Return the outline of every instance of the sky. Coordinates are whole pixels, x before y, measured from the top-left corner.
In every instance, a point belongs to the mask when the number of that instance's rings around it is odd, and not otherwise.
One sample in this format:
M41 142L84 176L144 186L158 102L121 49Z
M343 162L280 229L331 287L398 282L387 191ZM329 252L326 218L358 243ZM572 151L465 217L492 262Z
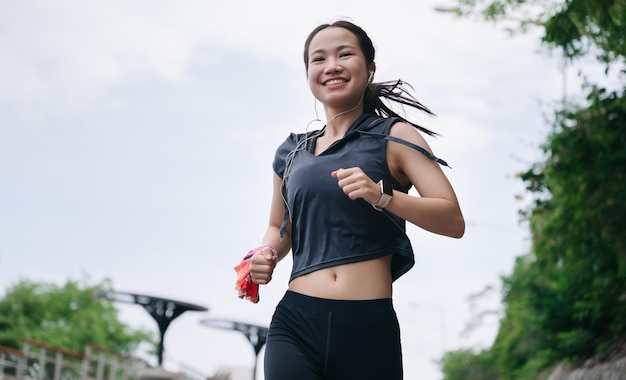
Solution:
M345 17L365 28L377 47L376 81L401 79L413 85L416 97L438 115L434 118L414 114L419 122L443 136L427 140L435 152L454 169L444 169L455 189L467 224L465 236L458 240L437 236L410 225L406 228L416 253L416 267L394 283L394 304L400 321L406 379L435 380L442 376L433 361L448 350L490 347L498 329L497 316L488 317L471 331L467 329L481 311L500 310L500 277L510 274L516 257L529 251L528 229L517 213L531 202L516 174L542 158L540 146L549 130L544 118L553 104L576 90L576 67L562 68L561 61L540 48L537 33L511 37L500 26L433 11L435 6L453 5L443 0L387 1L374 7L360 1L254 1L160 0L111 1L55 0L0 1L0 294L22 279L63 285L68 280L97 283L110 278L116 291L151 295L206 306L209 312L186 312L171 324L165 337L165 368L191 368L208 376L225 367L252 367L255 359L251 346L241 333L207 327L201 320L219 318L268 326L273 310L286 290L291 264L290 257L279 263L272 282L261 288L261 303L253 304L236 298L234 267L248 250L260 244L268 219L274 149L292 132L303 132L319 109L308 89L302 59L303 42L314 26ZM158 330L153 320L139 305L119 304L120 318L132 327Z

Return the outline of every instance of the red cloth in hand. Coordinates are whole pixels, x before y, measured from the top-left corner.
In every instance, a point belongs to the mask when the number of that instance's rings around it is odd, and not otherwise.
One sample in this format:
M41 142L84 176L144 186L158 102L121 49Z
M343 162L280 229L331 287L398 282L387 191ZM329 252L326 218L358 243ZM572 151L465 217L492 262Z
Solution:
M259 302L259 285L253 282L250 273L250 265L252 256L259 251L265 248L270 248L274 256L277 256L277 252L275 248L269 245L262 245L251 250L246 254L241 262L233 268L237 274L235 288L238 292L238 297L242 299L244 298L254 303Z

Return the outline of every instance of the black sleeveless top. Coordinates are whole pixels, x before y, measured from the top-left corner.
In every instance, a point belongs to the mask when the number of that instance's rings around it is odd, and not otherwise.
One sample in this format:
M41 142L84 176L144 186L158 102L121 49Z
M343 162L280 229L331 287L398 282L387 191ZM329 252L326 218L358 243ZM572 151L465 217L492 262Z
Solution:
M404 186L395 181L389 170L386 158L386 143L391 140L411 147L444 165L448 164L416 145L389 135L390 127L399 120L391 118L382 118L364 113L349 128L342 139L338 140L317 156L313 154L316 140L323 131L314 131L304 134L292 134L277 148L272 168L283 180L282 192L285 203L285 218L281 231L281 238L289 217L291 221L291 244L293 256L293 265L290 281L299 276L324 268L373 259L393 254L391 269L394 281L409 270L414 264L414 252L405 231L405 221L386 210L378 211L362 199L351 200L337 184L337 180L331 176L331 172L340 168L359 167L375 182L385 179L392 182L395 190L407 193L412 185Z

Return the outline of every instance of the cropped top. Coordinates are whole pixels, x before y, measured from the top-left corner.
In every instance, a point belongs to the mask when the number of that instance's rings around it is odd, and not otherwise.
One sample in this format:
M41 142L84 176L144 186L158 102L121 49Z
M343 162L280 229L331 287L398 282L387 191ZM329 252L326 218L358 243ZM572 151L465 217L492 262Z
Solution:
M389 135L390 128L397 120L363 113L349 128L345 135L318 155L314 154L315 141L323 130L309 132L305 134L291 134L277 149L272 168L283 180L282 192L285 203L285 219L281 228L281 238L289 217L291 221L291 245L293 257L293 264L290 280L319 269L373 259L393 254L391 269L393 282L414 265L414 255L411 243L406 234L405 221L386 210L378 211L362 199L351 200L337 184L337 179L331 176L331 172L340 168L359 167L375 182L382 180L392 181L395 190L407 193L412 185L403 186L392 177L386 159L386 143L392 141L412 147L443 165L447 164L416 145Z

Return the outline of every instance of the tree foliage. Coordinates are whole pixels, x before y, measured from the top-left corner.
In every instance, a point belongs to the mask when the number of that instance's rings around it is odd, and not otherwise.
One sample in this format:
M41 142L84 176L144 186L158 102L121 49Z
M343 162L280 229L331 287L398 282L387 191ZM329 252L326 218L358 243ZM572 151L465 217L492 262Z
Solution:
M477 352L471 349L460 349L460 350L448 352L439 360L438 364L445 369L446 378L451 379L478 380L497 380L499 377L499 373L493 362L493 356L487 351L483 351Z
M545 150L549 157L544 163L536 164L520 176L527 184L527 190L549 195L537 198L527 214L533 240L532 252L517 259L513 274L503 279L505 311L497 338L492 349L506 378L524 378L560 360L580 361L607 350L626 336L626 220L623 216L626 212L626 138L624 131L626 116L626 102L623 96L615 92L608 94L594 87L589 93L589 107L560 111L555 122L558 128L548 139Z
M495 342L490 349L479 352L461 350L446 354L440 363L446 380L479 378L471 374L484 372L494 379L539 378L551 366L561 361L576 363L608 350L626 340L626 203L626 102L624 84L616 83L617 89L608 90L597 85L586 83L583 89L588 96L577 104L565 103L559 105L549 123L551 131L542 147L546 160L534 164L519 176L533 200L527 209L520 212L529 225L533 244L530 252L517 258L511 275L502 278L504 312ZM544 29L542 42L552 47L559 47L569 59L592 54L608 67L612 65L623 66L626 56L626 0L587 0L549 1L497 0L487 1L459 0L459 14L479 13L490 20L514 19L519 21L520 30L530 24ZM458 371L463 366L472 371Z
M540 27L543 32L542 42L549 46L562 48L567 57L577 57L590 53L594 50L599 52L598 58L607 63L622 59L626 56L626 0L493 0L489 1L477 0L458 0L458 6L456 10L459 15L479 14L487 20L496 21L508 20L518 22L518 31L525 31L531 26Z
M90 343L128 355L132 355L140 344L145 343L155 346L154 334L148 331L133 329L118 320L118 313L110 300L100 298L96 295L109 292L111 287L108 281L93 285L71 281L62 286L45 283L39 283L23 280L5 290L4 298L0 298L0 345L20 349L24 339L31 339L79 352L84 351L86 345Z

